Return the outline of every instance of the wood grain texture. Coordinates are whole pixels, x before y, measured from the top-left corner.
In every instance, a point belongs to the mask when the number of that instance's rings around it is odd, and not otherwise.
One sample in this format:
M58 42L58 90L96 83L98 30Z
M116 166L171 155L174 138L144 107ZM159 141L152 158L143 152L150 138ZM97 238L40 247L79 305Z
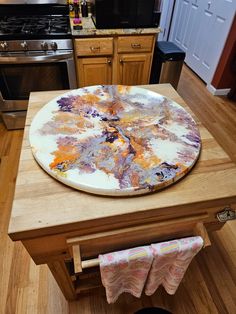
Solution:
M80 87L101 84L113 84L134 85L147 84L149 80L153 55L157 34L153 34L145 35L141 34L137 35L117 36L115 34L109 34L113 37L86 38L74 39L76 65L78 86Z
M153 42L155 38L156 37L149 35L150 36L144 35L146 36L131 36L123 37L125 36L118 37L118 53L125 53L129 52L133 53L138 52L152 52Z
M60 183L61 194L55 193L59 183L45 173L35 161L32 155L28 137L30 122L34 116L35 109L39 109L50 100L51 95L46 92L31 93L27 115L27 125L25 129L10 223L9 228L9 235L14 240L21 240L23 244L36 264L46 263L49 267L67 300L75 299L75 292L74 283L66 269L64 261L71 257L67 243L68 238L115 230L123 227L124 232L118 232L112 236L92 239L86 244L79 242L81 258L95 258L100 254L164 240L191 235L196 224L202 222L207 229L213 225L219 229L222 225L216 220L216 213L226 206L233 206L236 202L236 166L218 144L210 133L197 121L202 136L202 148L198 163L187 177L167 189L155 193L144 195L138 198L133 197L108 197L93 195L72 189ZM158 92L179 102L189 111L188 107L169 84L161 85L147 85L142 87ZM55 91L53 96L60 96L63 91ZM27 154L27 161L29 166L25 169L25 154ZM203 167L206 160L208 167ZM33 184L37 190L32 189ZM45 194L45 186L47 186L47 190Z
M79 85L79 87L83 87L91 85L96 85L105 84L109 85L112 84L112 58L106 57L94 57L92 58L77 58L76 63L77 70L77 74Z
M145 83L149 81L150 66L152 57L152 53L139 53L135 52L137 53L131 53L127 54L121 53L117 56L119 56L118 65L118 80L119 84L124 85L136 85L147 84Z
M15 183L19 157L23 133L22 131L6 131L1 121L0 126L0 314L14 314L37 313L41 314L48 313L68 313L68 304L65 300L56 282L46 266L36 267L29 255L21 243L13 243L7 235L7 231L10 213L14 192Z
M89 39L83 38L85 39L75 39L76 56L95 56L108 55L112 55L113 53L113 38L97 38Z
M44 104L62 92L55 91L45 93L39 92L31 94L30 103L27 116L22 149L10 224L9 233L12 239L19 240L35 237L68 232L79 230L85 234L85 229L91 234L93 227L96 233L101 226L105 232L113 223L119 228L119 224L136 225L140 219L150 219L154 217L159 220L171 218L176 215L181 216L195 214L207 210L209 214L209 219L203 222L215 222L215 213L225 206L236 202L236 167L225 152L218 144L211 134L207 131L199 121L197 122L201 133L202 143L202 150L199 160L194 168L184 179L173 185L156 193L148 194L137 198L129 197L107 197L94 195L73 189L55 180L40 168L33 158L28 139L29 126L34 115ZM174 89L167 84L143 86L149 89L156 91L173 99L187 108L184 102Z
M6 131L2 124L0 124L0 205L1 209L0 216L0 314L26 314L24 313L37 314L111 314L131 314L143 307L158 306L171 310L174 314L197 314L201 313L208 314L234 314L236 310L236 221L229 222L219 231L213 233L210 237L213 246L201 251L191 264L175 296L168 296L161 287L152 297L143 296L140 300L126 294L121 297L115 305L106 304L104 289L99 289L93 293L82 296L79 301L67 303L52 276L46 266L35 266L23 246L18 243L14 244L7 236L7 229L14 189L18 161L22 136L22 131ZM236 106L223 97L213 97L207 92L203 83L185 67L179 85L178 91L191 107L194 112L201 117L205 125L215 136L220 138L221 144L230 156L236 161L236 143L235 139L236 121Z

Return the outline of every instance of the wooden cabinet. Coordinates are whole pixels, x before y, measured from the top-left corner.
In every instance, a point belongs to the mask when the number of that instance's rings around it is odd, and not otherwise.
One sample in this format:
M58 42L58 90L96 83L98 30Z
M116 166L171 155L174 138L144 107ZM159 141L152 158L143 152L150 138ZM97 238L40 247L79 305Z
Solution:
M133 85L148 84L149 80L149 71L151 60L151 54L135 53L137 54L120 54L119 57L118 82L122 85Z
M94 57L92 58L82 58L78 61L77 70L79 74L78 79L79 77L79 86L82 87L92 85L96 85L105 84L107 85L112 84L112 62L110 58L104 57Z
M97 38L95 39L75 39L75 50L76 60L77 76L78 86L81 87L93 85L106 84L112 84L112 69L113 47L113 38L103 38L99 39Z
M149 84L149 79L156 36L157 35L123 35L125 36L97 38L89 38L75 39L75 50L78 86L81 87L100 84L113 84L132 85Z

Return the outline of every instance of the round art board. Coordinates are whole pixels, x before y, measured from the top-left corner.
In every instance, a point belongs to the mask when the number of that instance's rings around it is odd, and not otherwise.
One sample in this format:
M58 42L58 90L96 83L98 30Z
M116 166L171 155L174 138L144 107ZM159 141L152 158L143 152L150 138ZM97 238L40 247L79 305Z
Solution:
M181 106L169 99L159 94L142 88L116 85L98 85L70 91L49 102L37 113L32 122L29 134L30 143L35 159L45 171L56 179L74 188L96 194L117 196L142 194L155 191L174 183L188 173L195 163L200 153L201 143L199 131L195 122L189 113Z

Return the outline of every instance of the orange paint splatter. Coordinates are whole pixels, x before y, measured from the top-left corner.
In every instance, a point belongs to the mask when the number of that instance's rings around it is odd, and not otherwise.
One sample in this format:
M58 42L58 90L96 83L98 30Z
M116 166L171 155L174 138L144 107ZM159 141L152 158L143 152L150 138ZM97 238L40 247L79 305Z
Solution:
M129 86L117 85L117 89L120 94L128 93L131 88L131 86Z
M65 165L69 163L71 164L72 163L76 161L80 156L80 154L76 152L75 153L75 148L72 148L74 147L69 145L67 146L59 146L57 151L53 152L53 154L55 157L52 163L49 165L51 169L56 168L58 164L62 164L63 163ZM74 154L73 152L74 150Z
M81 99L85 101L86 103L91 104L97 103L101 100L99 96L92 94L87 94L83 96L81 96Z

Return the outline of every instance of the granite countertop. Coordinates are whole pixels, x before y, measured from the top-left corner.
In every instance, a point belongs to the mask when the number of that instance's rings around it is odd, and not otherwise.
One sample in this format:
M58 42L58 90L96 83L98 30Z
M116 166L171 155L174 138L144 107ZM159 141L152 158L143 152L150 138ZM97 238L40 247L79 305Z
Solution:
M71 22L72 35L76 37L86 37L99 36L104 35L102 36L113 35L125 35L146 34L156 34L160 32L160 27L152 28L139 28L119 29L96 29L96 28L91 17L86 17L88 18L80 18L82 19L82 23L83 29L81 30L74 30L73 28L74 22L73 24L73 19L70 20Z

